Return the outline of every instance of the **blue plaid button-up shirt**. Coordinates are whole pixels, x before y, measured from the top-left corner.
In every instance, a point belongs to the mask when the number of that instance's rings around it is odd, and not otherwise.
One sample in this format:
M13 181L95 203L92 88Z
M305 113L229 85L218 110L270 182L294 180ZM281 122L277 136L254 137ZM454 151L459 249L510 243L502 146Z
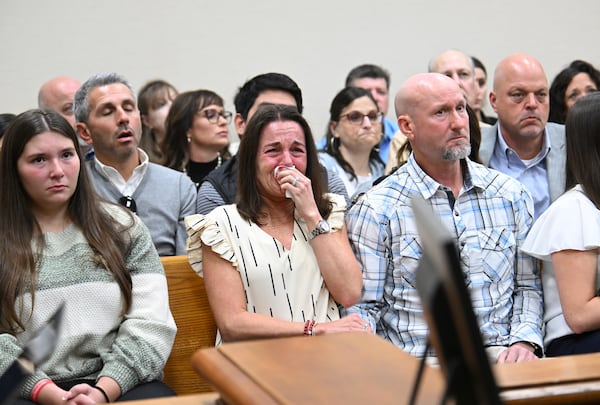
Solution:
M359 303L347 309L346 313L357 313L370 322L372 328L379 335L415 356L423 357L428 335L428 331L415 285L415 275L421 252L421 245L410 203L411 195L419 194L428 202L457 241L466 282L485 346L508 346L519 341L532 342L542 347L542 319L543 305L539 269L536 260L521 252L520 248L533 222L533 202L523 185L509 176L467 160L463 160L464 186L455 200L449 188L443 186L427 175L418 165L411 154L407 163L364 195L348 212L346 222L352 247L362 268L364 284L362 297Z

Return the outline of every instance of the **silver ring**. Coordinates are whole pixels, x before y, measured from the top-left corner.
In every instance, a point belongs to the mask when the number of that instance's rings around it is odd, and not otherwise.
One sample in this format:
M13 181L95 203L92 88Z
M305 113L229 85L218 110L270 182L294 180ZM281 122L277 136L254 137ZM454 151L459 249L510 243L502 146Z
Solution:
M364 324L363 326L363 330L367 330L368 328L368 324Z
M293 182L292 181L292 186L296 187L294 186L296 186L298 181L298 177L296 176L295 175Z

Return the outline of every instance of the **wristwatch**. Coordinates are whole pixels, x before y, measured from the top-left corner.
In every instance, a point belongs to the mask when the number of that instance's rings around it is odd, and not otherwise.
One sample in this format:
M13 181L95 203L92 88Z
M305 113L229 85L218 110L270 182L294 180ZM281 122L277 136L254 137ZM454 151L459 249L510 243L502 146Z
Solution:
M322 219L317 224L315 229L311 231L309 239L311 240L318 236L322 234L331 232L331 228L329 224L326 220Z

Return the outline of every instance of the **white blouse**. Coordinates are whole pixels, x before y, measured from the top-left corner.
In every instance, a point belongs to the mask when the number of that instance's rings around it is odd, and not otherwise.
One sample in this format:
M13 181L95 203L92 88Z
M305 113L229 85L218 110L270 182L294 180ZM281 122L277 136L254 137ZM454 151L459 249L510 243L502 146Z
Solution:
M579 184L558 198L536 221L522 247L523 251L543 261L542 276L545 309L544 316L546 327L544 342L546 346L554 339L574 333L565 321L556 283L555 274L551 259L551 254L563 250L594 250L600 247L600 212L584 193ZM599 260L596 281L596 290L600 285L600 262ZM572 268L571 272L576 272L578 268Z
M196 214L185 218L188 229L188 257L193 268L202 276L202 258L201 249L202 243L211 246L212 250L231 263L239 272L247 300L247 310L280 319L299 322L313 319L317 322L325 322L340 319L339 311L336 303L330 295L326 287L313 250L309 243L309 231L303 219L296 215L291 248L287 250L281 242L264 231L256 224L241 217L234 204L217 207L207 215ZM333 231L341 229L344 223L345 200L341 195L327 194L333 203L333 210L327 219Z

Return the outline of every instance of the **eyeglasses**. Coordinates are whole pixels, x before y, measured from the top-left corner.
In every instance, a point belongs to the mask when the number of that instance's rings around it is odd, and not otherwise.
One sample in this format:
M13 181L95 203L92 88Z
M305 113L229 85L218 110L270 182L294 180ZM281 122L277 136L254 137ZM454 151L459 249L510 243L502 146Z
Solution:
M383 116L383 112L378 112L372 111L366 114L364 114L358 111L353 111L346 114L340 115L340 118L346 118L354 125L361 125L363 122L365 117L367 117L371 123L381 123Z
M228 111L220 111L216 109L208 109L198 112L202 114L203 114L208 121L213 124L217 124L220 116L226 120L228 124L231 123L232 117L232 113Z
M127 208L134 213L137 213L137 208L135 200L130 196L123 196L118 199L119 204Z

